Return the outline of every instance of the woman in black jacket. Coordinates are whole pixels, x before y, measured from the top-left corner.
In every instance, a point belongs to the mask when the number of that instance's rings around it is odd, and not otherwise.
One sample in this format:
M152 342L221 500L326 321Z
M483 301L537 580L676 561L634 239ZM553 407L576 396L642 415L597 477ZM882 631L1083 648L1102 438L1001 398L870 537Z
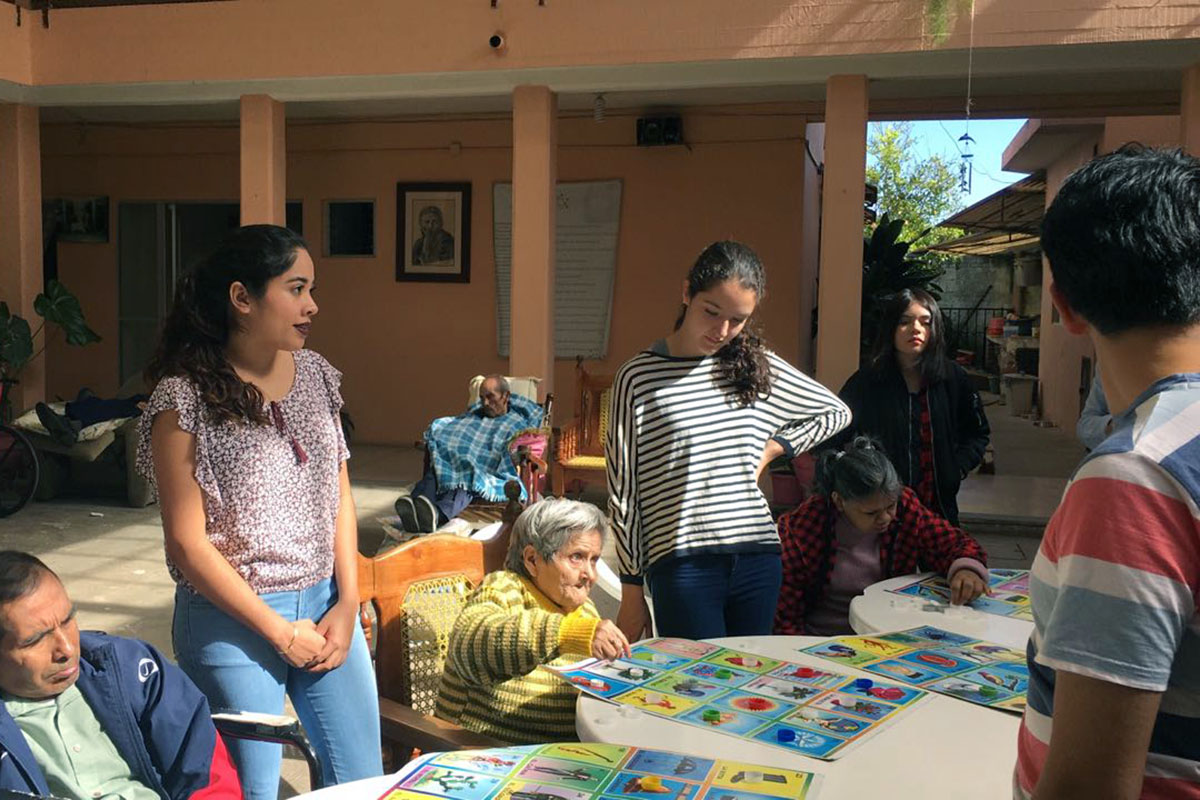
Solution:
M912 488L922 502L957 526L958 520L957 492L964 476L980 463L991 433L980 399L962 368L946 358L942 315L934 297L919 289L907 289L885 300L878 337L869 363L850 377L839 393L853 412L853 422L840 439L863 434L879 439L904 483Z

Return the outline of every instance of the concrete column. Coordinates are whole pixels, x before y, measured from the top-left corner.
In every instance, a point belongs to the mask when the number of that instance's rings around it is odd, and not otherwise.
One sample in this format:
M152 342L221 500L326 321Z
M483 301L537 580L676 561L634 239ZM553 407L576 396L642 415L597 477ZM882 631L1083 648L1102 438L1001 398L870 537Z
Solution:
M819 289L818 294L818 333L816 347L816 378L835 392L858 367L860 335L863 220L868 99L868 83L866 75L835 75L828 78L826 87L825 134Z
M1180 144L1185 151L1194 156L1200 156L1200 62L1186 69L1183 74L1181 97L1180 130Z
M6 302L11 313L24 317L35 332L41 320L34 311L34 299L43 289L41 157L40 150L39 109L34 106L0 103L0 300ZM13 389L12 408L18 414L45 398L45 352L27 363L19 377L21 383ZM39 335L33 344L35 352L43 348L44 337Z
M557 112L557 96L545 86L517 86L513 93L513 173L510 374L540 376L542 394L553 391L554 369L554 331Z
M281 226L285 224L286 176L285 105L266 95L247 95L240 98L240 175L241 184L240 211L242 225L267 223Z

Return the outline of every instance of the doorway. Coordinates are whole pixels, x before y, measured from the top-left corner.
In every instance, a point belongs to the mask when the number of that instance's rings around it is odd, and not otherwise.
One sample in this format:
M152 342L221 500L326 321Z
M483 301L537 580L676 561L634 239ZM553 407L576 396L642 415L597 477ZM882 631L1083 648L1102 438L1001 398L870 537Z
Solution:
M226 233L239 226L239 203L173 202L121 202L118 213L119 304L119 381L121 385L141 372L153 355L161 324L171 306L177 277L215 247Z

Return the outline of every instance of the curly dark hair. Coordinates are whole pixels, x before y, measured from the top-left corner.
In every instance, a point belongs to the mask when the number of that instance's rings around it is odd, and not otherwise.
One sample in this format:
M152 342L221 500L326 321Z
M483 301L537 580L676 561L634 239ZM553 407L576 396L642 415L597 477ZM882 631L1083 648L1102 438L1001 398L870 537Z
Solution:
M219 246L178 281L172 308L165 321L156 352L146 369L146 376L151 385L164 377L177 375L187 377L198 387L208 412L216 422L239 421L268 424L263 397L258 388L242 380L227 360L226 349L235 324L229 298L229 287L237 281L254 297L259 299L264 295L267 283L292 267L300 250L308 250L305 241L292 231L279 226L262 224L241 227L230 233Z
M753 291L759 304L765 298L766 288L765 270L760 259L750 247L735 241L718 241L705 248L687 275L687 294L690 298L730 280L736 280L742 288ZM771 390L772 378L764 339L752 321L748 321L740 333L717 352L721 375L733 383L735 398L740 406L750 406L760 397L768 396ZM673 327L677 330L682 326L688 308L684 304Z

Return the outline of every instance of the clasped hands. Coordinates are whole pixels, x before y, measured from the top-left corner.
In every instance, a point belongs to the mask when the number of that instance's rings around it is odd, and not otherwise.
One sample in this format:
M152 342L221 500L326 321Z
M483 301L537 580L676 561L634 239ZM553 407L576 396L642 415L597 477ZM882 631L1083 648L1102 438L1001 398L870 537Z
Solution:
M292 666L314 672L325 672L340 666L345 660L350 644L354 626L357 622L357 608L355 604L339 602L317 622L307 618L290 622L280 619L285 628L275 641L276 650L283 659Z

